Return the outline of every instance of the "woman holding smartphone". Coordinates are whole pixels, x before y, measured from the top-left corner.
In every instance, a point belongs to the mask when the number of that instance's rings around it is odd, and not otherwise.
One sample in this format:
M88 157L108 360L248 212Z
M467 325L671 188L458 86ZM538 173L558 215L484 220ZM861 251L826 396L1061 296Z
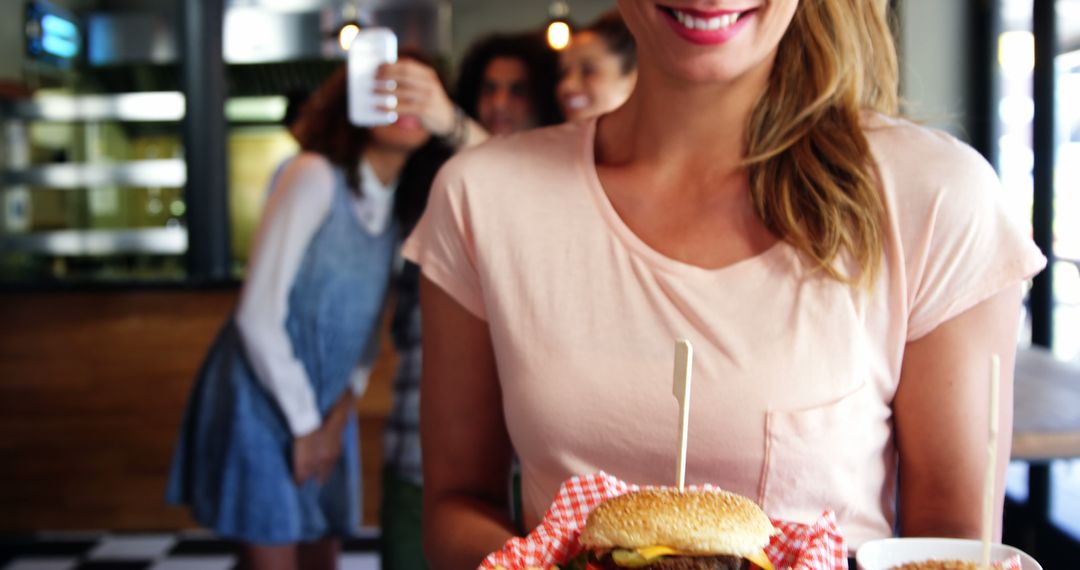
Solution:
M258 569L336 568L340 537L350 536L360 525L360 470L354 399L362 393L377 349L379 322L402 227L412 225L422 209L432 177L448 153L413 117L404 115L393 125L360 129L349 124L345 68L340 69L308 100L292 130L302 150L275 177L260 225L237 310L216 339L197 378L178 441L168 495L169 501L190 505L194 518L220 535L241 542L244 566Z
M394 81L398 112L414 114L429 131L457 150L477 145L489 139L489 135L508 136L531 127L560 123L554 99L554 54L535 36L496 36L482 39L470 49L460 73L458 92L467 98L453 102L433 68L408 60L380 67L379 78ZM393 408L387 420L383 447L385 467L382 478L380 562L383 570L423 570L426 566L421 540L422 514L422 474L419 427L419 402L422 330L419 303L419 270L415 264L406 262L393 285L397 302L391 327L391 335L398 358L398 366L393 383Z
M831 508L852 551L866 541L893 535L979 537L992 352L1001 355L1001 430L1010 432L1013 363L1023 281L1044 267L1045 258L1004 211L995 172L974 150L949 136L897 118L897 64L883 0L618 0L619 8L638 45L638 81L627 103L607 115L489 143L456 155L440 172L423 218L403 249L422 269L421 298L424 333L421 397L425 538L428 560L436 570L473 568L507 540L536 526L566 478L601 470L642 486L674 483L678 405L670 394L674 339L688 338L694 345L694 403L686 462L687 484L711 483L753 498L771 517L807 523ZM517 529L510 516L505 483L513 454L520 459L525 526ZM1010 441L1001 437L997 481L1003 481ZM999 524L1004 488L999 484L996 504Z

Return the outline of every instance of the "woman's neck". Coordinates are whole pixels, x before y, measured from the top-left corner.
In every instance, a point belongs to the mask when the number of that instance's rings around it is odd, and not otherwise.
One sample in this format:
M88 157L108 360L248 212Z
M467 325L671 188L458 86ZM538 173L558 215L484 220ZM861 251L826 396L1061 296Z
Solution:
M400 150L383 148L376 145L371 145L363 151L363 157L381 183L385 186L390 186L397 181L408 158L409 154Z
M764 66L726 84L703 84L677 80L653 67L643 66L639 71L637 87L626 104L602 122L597 140L597 162L609 165L644 163L663 170L683 170L706 164L712 169L723 166L733 169L739 166L745 154L745 131L750 113L767 84L769 67Z

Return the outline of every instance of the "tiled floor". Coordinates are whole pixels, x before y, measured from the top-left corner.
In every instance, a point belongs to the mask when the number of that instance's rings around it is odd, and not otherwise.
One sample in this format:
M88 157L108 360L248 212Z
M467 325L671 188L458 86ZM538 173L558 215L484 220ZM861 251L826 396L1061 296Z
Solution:
M21 537L0 537L0 570L233 570L237 563L232 544L215 539L212 535L200 532L173 534L126 534L91 533L45 533ZM340 570L379 570L377 531L363 531L359 537L345 542L339 565Z

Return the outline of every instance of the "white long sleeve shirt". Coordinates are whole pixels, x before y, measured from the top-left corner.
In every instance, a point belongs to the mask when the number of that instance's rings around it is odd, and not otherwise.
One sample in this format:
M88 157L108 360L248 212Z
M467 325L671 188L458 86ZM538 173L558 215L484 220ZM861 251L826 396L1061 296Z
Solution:
M311 433L321 425L322 419L304 366L295 356L285 325L288 315L288 296L308 246L329 212L336 182L334 168L323 156L305 152L289 162L277 177L268 198L250 259L236 318L241 338L257 377L274 398L285 416L293 435L298 437ZM353 195L350 200L354 213L365 229L373 234L382 233L390 221L396 184L384 185L366 162L362 162L360 172L363 196ZM378 350L378 335L374 335L351 378L353 394L362 394Z

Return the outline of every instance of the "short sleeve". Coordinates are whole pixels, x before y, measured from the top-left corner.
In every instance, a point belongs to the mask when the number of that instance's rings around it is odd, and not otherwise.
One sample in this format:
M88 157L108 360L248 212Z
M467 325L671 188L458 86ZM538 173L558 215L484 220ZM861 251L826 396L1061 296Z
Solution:
M466 170L464 156L459 155L449 161L440 171L434 182L427 206L420 221L403 246L402 255L420 266L423 274L442 289L475 316L483 320L487 319L477 261L477 255L472 224L474 217L468 197L468 189L464 174Z
M971 148L950 137L938 150L938 155L922 164L923 170L916 178L933 191L925 195L914 189L915 199L906 205L904 194L897 197L908 227L900 227L906 247L905 260L909 305L907 341L912 341L928 334L938 326L1016 283L1031 277L1045 266L1046 260L1029 236L1011 219L1002 202L1002 188L992 167Z

